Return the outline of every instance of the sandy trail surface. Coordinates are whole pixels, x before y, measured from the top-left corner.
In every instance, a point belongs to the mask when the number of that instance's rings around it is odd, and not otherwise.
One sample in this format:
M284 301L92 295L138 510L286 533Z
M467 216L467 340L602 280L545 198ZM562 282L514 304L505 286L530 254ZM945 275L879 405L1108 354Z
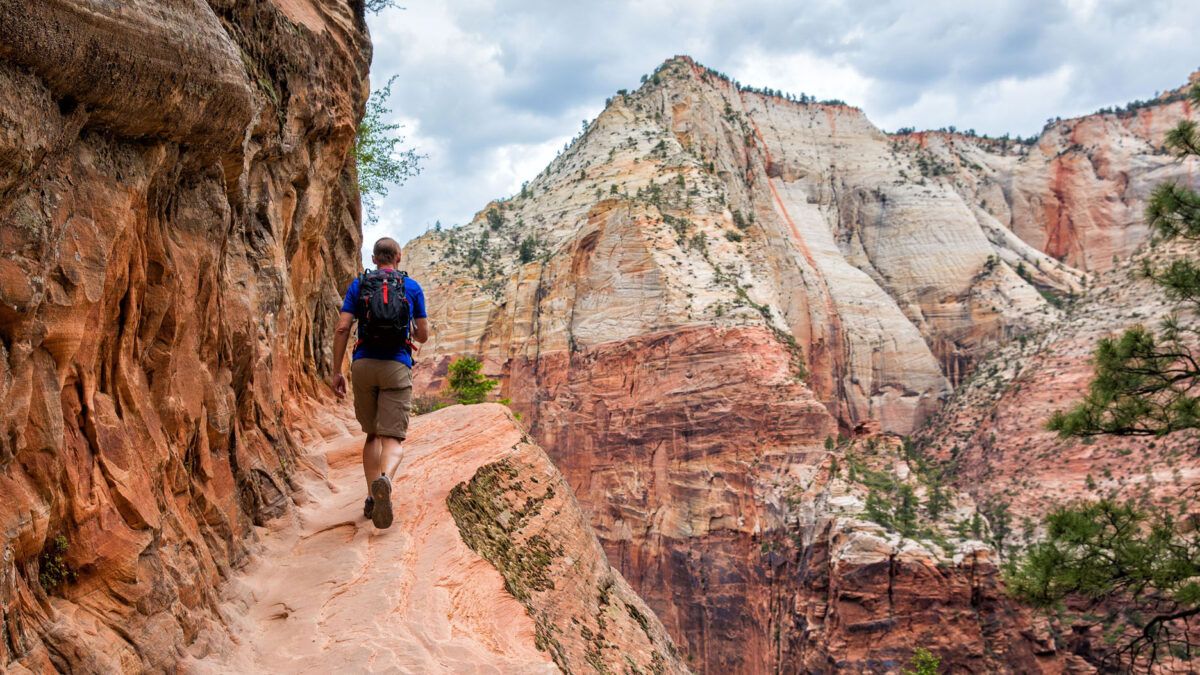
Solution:
M210 636L198 643L205 655L183 664L185 673L254 672L542 673L557 672L547 655L534 647L534 625L523 607L504 590L501 574L464 544L444 501L451 487L470 478L480 466L503 458L521 438L520 431L508 425L471 425L472 415L497 413L461 406L414 419L393 496L396 518L390 530L377 530L361 513L366 490L360 462L361 438L348 437L326 443L307 459L295 510L260 531L262 544L251 563L227 584L222 612L229 636Z

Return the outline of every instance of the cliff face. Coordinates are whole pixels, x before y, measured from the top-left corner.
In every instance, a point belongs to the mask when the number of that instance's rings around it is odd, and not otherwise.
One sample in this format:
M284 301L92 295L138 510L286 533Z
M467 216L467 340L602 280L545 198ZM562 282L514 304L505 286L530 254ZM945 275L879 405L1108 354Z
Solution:
M0 578L0 662L8 670L110 672L171 669L184 646L211 620L215 585L244 554L252 525L284 509L298 441L320 425L301 413L304 401L318 394L314 361L329 343L338 281L353 272L359 247L351 143L364 99L370 47L360 11L344 0L156 1L3 0L0 4L0 419L0 528L4 541Z
M980 363L975 373L914 438L927 455L955 467L955 485L971 494L991 520L996 543L1008 553L1042 537L1042 516L1055 506L1074 501L1110 498L1133 500L1144 508L1162 509L1184 524L1200 520L1200 505L1194 496L1200 477L1200 437L1193 431L1181 431L1161 437L1100 436L1086 439L1062 439L1044 427L1054 412L1066 410L1083 397L1093 376L1091 357L1100 338L1116 335L1137 323L1153 328L1172 311L1160 289L1136 273L1146 258L1159 268L1172 259L1200 254L1197 246L1184 243L1145 249L1091 280L1088 294L1076 303L1065 320L1005 345ZM1078 611L1060 616L1058 628L1067 649L1098 662L1113 650L1112 633L1129 626L1125 616L1132 608L1111 604L1091 606L1081 601L1071 606Z
M883 134L853 107L795 102L744 91L684 58L669 61L637 92L619 95L565 152L514 198L487 205L469 225L420 237L406 249L405 268L426 286L435 333L416 372L419 391L430 395L443 386L448 362L461 354L480 356L584 502L608 554L655 609L696 666L724 671L796 667L810 658L778 638L780 606L805 614L818 600L798 590L797 567L780 579L761 542L788 531L786 514L767 505L763 486L776 477L801 475L828 459L821 443L829 436L875 429L907 435L929 416L986 352L1011 337L1061 321L1058 298L1082 292L1086 269L1098 269L1132 250L1146 235L1128 222L1153 182L1188 171L1158 149L1165 128L1190 110L1170 99L1131 115L1100 115L1053 124L1033 145L954 134ZM847 663L865 667L878 640L867 631L844 638L864 651ZM815 543L794 549L794 560L809 564ZM789 624L803 635L815 634L808 620ZM830 556L835 579L849 569ZM1117 182L1123 187L1114 200L1103 199Z
M546 455L532 443L503 406L488 404L453 407L414 419L394 491L397 522L388 530L378 531L361 514L360 438L333 438L308 456L297 496L301 508L271 522L261 553L228 586L221 616L237 639L231 642L219 627L196 643L185 670L199 673L366 672L461 673L492 669L507 673L602 672L686 673L661 623L607 560L571 491Z
M1148 104L1129 110L1050 122L1038 138L1022 142L982 138L942 132L916 132L893 137L904 152L916 157L924 174L950 177L954 189L977 210L978 218L995 229L997 235L1017 237L1052 258L1077 270L1094 273L1106 271L1135 251L1149 236L1141 214L1153 187L1163 181L1190 181L1194 168L1190 163L1181 163L1162 149L1163 138L1179 121L1194 115L1184 87L1164 94Z
M1197 247L1186 243L1143 250L1109 271L1093 277L1089 293L1074 304L1065 320L997 349L914 438L940 460L955 462L957 482L993 512L1003 511L1013 532L1010 544L1028 540L1037 534L1034 527L1050 505L1074 498L1097 499L1107 495L1141 499L1167 506L1182 518L1195 513L1194 486L1200 478L1196 433L1184 431L1157 438L1102 436L1085 439L1061 439L1044 426L1054 412L1068 409L1083 396L1093 376L1091 357L1099 340L1139 323L1152 328L1173 309L1157 286L1137 274L1144 259L1161 268L1172 258L1198 255Z

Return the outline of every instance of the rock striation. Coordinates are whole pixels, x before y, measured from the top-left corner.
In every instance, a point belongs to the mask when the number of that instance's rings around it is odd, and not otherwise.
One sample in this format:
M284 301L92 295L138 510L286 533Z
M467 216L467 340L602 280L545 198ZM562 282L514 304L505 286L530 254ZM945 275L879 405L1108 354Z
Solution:
M299 444L340 425L313 412L304 402L320 398L318 363L327 359L339 280L356 268L360 238L351 145L366 96L370 47L360 4L336 0L2 1L0 9L0 420L0 669L10 672L159 672L172 670L184 647L213 620L219 582L245 557L254 526L286 509Z
M1074 302L1064 320L997 348L913 439L933 456L956 465L956 481L1013 532L1010 543L1018 544L1035 538L1040 517L1052 506L1077 499L1134 498L1167 507L1182 518L1198 517L1193 487L1200 481L1200 463L1195 432L1183 431L1160 437L1127 437L1105 436L1083 439L1062 439L1044 426L1054 412L1067 409L1083 397L1092 378L1091 356L1099 340L1139 323L1152 328L1174 309L1158 287L1138 273L1144 260L1159 268L1171 259L1200 253L1195 245L1184 243L1141 250L1110 270L1090 278L1089 292Z
M564 479L501 405L454 406L414 420L393 495L397 519L390 530L378 531L362 515L361 436L334 438L307 456L292 516L272 520L251 563L227 585L221 612L230 632L215 630L196 641L184 670L199 673L262 673L327 671L566 673L610 672L687 673L661 623L609 563Z
M621 92L561 155L514 197L490 203L465 226L429 233L407 246L405 267L427 287L434 333L415 374L419 393L432 397L444 386L448 363L459 355L479 356L578 495L611 559L654 609L695 667L713 672L761 672L816 667L802 649L781 639L780 605L803 616L816 600L798 590L797 572L780 579L761 542L788 531L786 514L766 505L764 487L778 476L795 477L838 454L822 447L826 438L875 430L908 435L920 426L996 345L1063 320L1063 299L1080 294L1091 277L1143 243L1147 232L1134 222L1151 184L1190 171L1161 150L1162 133L1191 111L1175 92L1135 110L1053 122L1032 142L948 132L883 134L857 109L834 103L801 102L742 88L682 56L664 63L635 93ZM845 638L866 650L835 667L875 668L866 654L880 642L867 631ZM794 550L795 560L811 561L812 544ZM808 622L793 621L799 634L814 634ZM836 577L849 569L830 559Z

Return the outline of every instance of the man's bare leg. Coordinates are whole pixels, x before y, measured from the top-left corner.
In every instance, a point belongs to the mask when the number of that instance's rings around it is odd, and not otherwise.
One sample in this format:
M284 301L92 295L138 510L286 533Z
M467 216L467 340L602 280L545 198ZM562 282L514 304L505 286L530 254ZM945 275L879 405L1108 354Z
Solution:
M379 455L380 461L380 471L394 482L396 473L401 463L402 457L402 444L400 439L388 436L380 436L379 438L381 447Z
M364 471L368 481L370 517L377 528L385 529L391 525L393 518L391 498L392 487L391 482L399 466L401 457L401 444L398 438L379 435L372 438L364 448Z
M382 472L381 459L381 445L378 437L374 434L368 434L364 443L363 450L362 461L366 482L369 490L371 481L378 477Z

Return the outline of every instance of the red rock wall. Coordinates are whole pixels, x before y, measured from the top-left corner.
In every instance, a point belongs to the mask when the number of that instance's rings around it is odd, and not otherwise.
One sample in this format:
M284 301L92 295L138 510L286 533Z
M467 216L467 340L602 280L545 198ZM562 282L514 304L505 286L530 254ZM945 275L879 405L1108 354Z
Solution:
M1154 185L1163 180L1190 180L1194 162L1180 164L1161 154L1165 135L1181 120L1194 117L1189 102L1182 100L1149 107L1130 114L1092 115L1060 122L1048 127L1021 167L1014 173L1010 201L1012 220L1008 225L1030 244L1076 268L1093 272L1109 270L1115 258L1126 258L1150 236L1141 214Z
M943 564L925 555L904 554L881 538L858 538L855 522L836 520L823 504L828 501L830 453L823 448L825 438L837 433L834 419L808 388L791 376L789 351L765 328L700 326L671 330L573 350L558 350L509 364L502 392L525 417L533 437L545 447L586 510L608 557L666 626L694 670L713 673L893 672L906 663L915 645L927 646L964 672L1060 672L1064 662L1052 645L1032 634L1029 620L1003 594L987 550L974 551L961 564ZM448 357L424 365L425 387L440 387Z
M370 47L360 10L341 0L79 1L0 1L0 405L0 532L4 532L0 588L0 662L5 668L110 672L170 669L215 606L214 587L243 554L254 524L284 508L298 436L317 427L304 404L319 391L315 358L326 356L339 280L356 268L359 243L353 164L348 154L365 96ZM38 580L61 536L69 578Z

